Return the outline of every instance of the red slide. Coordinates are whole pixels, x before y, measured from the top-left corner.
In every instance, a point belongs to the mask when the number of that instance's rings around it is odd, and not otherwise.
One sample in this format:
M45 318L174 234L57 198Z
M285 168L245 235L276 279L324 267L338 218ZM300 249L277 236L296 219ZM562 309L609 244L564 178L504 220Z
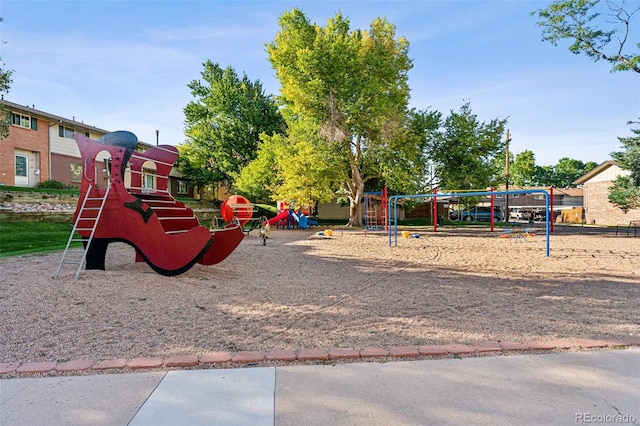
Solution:
M286 219L289 215L289 211L287 210L285 210L280 213L273 218L268 220L267 222L269 225L273 225L277 223L278 221Z

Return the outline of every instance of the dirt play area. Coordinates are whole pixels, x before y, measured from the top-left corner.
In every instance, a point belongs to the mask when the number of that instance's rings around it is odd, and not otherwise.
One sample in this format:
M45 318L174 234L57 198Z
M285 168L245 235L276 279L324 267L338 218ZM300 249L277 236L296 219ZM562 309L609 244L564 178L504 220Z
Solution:
M386 234L335 229L332 236L318 235L319 230L273 230L265 246L255 231L246 237L237 250L217 266L197 265L180 276L166 277L156 274L146 264L134 262L134 250L123 243L111 244L107 253L106 271L82 271L77 281L70 270L58 280L52 279L62 252L0 259L0 334L1 362L63 361L74 359L100 360L203 353L315 348L350 348L461 344L484 342L619 338L640 335L640 238L615 235L615 229L557 226L550 239L550 257L545 257L545 240L543 228L534 229L535 236L526 239L502 238L502 230L490 233L487 228L450 228L410 230L421 238L398 238L398 245L389 247Z

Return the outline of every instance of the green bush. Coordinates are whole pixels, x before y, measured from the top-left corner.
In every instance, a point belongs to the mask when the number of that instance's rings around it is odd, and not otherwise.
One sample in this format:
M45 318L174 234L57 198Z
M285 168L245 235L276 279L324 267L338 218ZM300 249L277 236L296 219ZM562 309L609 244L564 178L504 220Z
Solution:
M58 180L51 179L38 183L35 188L42 189L65 190L77 190L80 189L76 186L70 185L66 185Z
M56 189L67 189L63 183L59 181L51 179L49 180L43 181L37 184L36 186L37 188Z

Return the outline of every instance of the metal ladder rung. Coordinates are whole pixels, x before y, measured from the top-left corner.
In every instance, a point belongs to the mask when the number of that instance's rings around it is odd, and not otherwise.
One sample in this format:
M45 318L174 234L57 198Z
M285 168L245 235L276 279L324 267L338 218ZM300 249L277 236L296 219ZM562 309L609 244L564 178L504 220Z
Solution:
M63 264L71 264L78 265L75 275L75 279L77 279L83 264L85 263L87 254L90 247L97 227L107 199L112 186L110 177L109 175L108 185L102 198L88 197L94 187L93 183L89 184L86 194L78 211L77 217L70 235L58 268L53 278L58 278ZM70 261L65 259L69 253L79 253L83 253L80 261ZM95 218L82 218L83 212L87 210L99 210ZM77 249L70 249L71 242L86 241L83 250ZM89 239L81 238L73 238L77 231L90 231ZM93 226L89 228L78 228L79 221L93 221ZM86 207L87 201L93 201L100 200L100 207Z
M150 207L154 210L181 210L186 211L186 209L181 207L170 207L156 206L152 206Z
M184 216L186 217L158 217L158 219L162 221L163 220L190 220L195 218L195 216L188 216L190 217Z

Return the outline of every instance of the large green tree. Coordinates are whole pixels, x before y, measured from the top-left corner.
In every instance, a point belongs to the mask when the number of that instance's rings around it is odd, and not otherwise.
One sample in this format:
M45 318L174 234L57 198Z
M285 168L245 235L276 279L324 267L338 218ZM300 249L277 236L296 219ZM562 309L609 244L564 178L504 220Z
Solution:
M178 146L179 152L179 156L177 161L177 165L183 176L189 180L191 184L196 186L200 192L208 186L214 184L220 183L227 184L227 176L217 168L212 156L207 150L199 148L196 144L190 143L185 143Z
M535 170L536 172L535 157L534 152L529 149L515 155L515 159L510 166L509 182L514 185L522 187L532 186L535 181Z
M201 73L202 79L193 81L188 85L194 98L184 109L185 115L185 133L187 137L187 143L181 146L181 165L186 176L197 182L221 182L231 188L241 169L255 159L260 135L264 133L271 134L285 132L285 123L272 96L265 94L259 80L251 81L245 73L240 79L232 67L222 68L217 64L207 60Z
M536 166L534 183L539 186L551 186L559 188L568 188L572 186L574 181L596 167L598 163L592 162L585 163L579 160L572 159L567 157L562 157L555 165L543 166Z
M477 116L473 113L469 102L463 104L459 111L451 111L449 116L445 118L441 130L432 137L428 155L438 168L439 186L442 190L483 190L500 182L499 176L504 176L504 161L495 161L501 154L504 159L505 142L503 137L507 120L494 119L487 123L479 121Z
M630 175L617 177L610 189L609 197L609 201L625 211L640 208L640 128L636 129L632 129L634 136L622 138L619 139L624 149L623 151L614 152L610 155L618 162L622 168L629 171Z
M279 133L272 136L263 135L257 147L256 159L249 163L243 168L235 182L235 187L238 193L258 202L271 202L275 190L280 182L279 173L280 166L278 161L280 157L279 153L286 144L285 139Z
M317 126L303 121L290 128L286 138L281 135L264 136L259 146L257 159L243 169L236 183L236 189L241 193L253 199L283 199L294 200L300 204L312 204L316 201L328 202L336 197L340 199L344 197L344 182L350 179L339 144L327 144L325 139L318 134ZM438 128L440 113L434 112L413 110L408 112L404 127L393 140L389 141L388 148L380 153L383 170L380 178L368 180L367 190L379 190L381 186L388 186L392 191L405 193L424 192L430 187L428 164L425 150L430 134Z
M335 147L326 143L318 134L316 126L303 121L294 126L289 126L286 135L264 135L259 145L257 158L243 169L236 183L237 190L248 197L266 201L286 199L295 205L312 205L317 201L330 201L345 178L344 168L336 155Z
M402 131L398 133L396 138L390 141L382 159L384 184L393 192L409 194L429 192L437 183L437 176L434 165L431 160L429 149L431 140L438 131L441 124L441 112L434 111L411 109L407 114Z
M640 43L629 38L635 36L631 30L639 24L635 20L640 9L640 5L634 0L628 6L625 0L608 0L604 2L597 0L556 0L546 8L531 12L540 19L537 24L542 28L543 40L556 45L563 39L567 39L573 42L568 49L575 54L584 54L596 61L603 60L612 64L612 71L625 71L630 70L640 73Z
M409 97L408 76L412 63L408 56L409 44L405 38L396 36L394 26L382 18L375 19L367 30L351 30L349 21L339 13L324 26L311 23L301 10L293 9L279 18L280 30L267 48L269 58L281 83L281 99L291 136L298 133L294 128L301 126L318 136L314 143L321 142L328 147L319 151L332 154L326 165L333 168L334 175L343 179L339 192L346 194L350 203L349 226L362 226L362 217L360 208L367 180L382 178L396 171L398 165L388 162L394 148L412 156L421 154L420 146L411 151L402 136L407 127L407 106ZM294 189L302 184L283 175L282 188ZM290 146L295 147L299 140L292 140Z

